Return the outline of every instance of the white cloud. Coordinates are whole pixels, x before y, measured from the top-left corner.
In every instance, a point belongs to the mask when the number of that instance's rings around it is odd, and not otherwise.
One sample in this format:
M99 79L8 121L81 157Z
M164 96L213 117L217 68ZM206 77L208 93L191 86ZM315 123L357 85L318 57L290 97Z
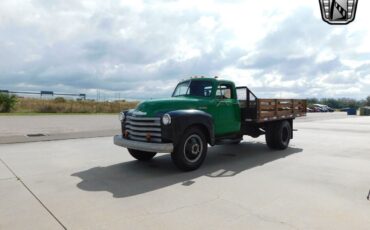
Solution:
M93 97L97 88L106 94L115 95L120 91L121 97L132 98L151 98L169 95L177 81L192 75L218 76L234 80L240 85L246 84L261 97L280 96L309 97L313 96L326 97L330 96L363 98L369 94L370 58L370 35L367 23L370 19L365 9L370 7L370 1L360 1L356 21L346 26L330 26L322 21L317 1L266 0L262 1L241 0L235 1L206 0L202 1L148 0L129 1L115 0L104 1L44 0L1 0L0 6L0 88L28 90L48 89L57 91L86 92Z

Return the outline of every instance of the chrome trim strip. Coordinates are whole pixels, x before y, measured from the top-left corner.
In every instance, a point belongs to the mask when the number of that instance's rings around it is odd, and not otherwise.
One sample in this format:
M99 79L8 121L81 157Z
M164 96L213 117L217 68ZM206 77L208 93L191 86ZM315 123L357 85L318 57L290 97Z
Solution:
M143 131L145 132L150 131L154 131L161 132L161 128L149 127L137 127L129 125L125 125L125 128L128 129L139 131Z
M159 126L161 125L160 122L137 122L129 120L128 120L124 123L129 124L141 126Z
M142 136L146 137L149 133L150 136L161 137L161 133L154 133L146 132L148 133L144 132L136 132L131 130L127 130L128 133L134 135L138 136Z
M132 135L128 135L128 138L134 140L136 140L142 142L148 143L155 142L160 143L161 141L161 139L159 138L151 138L151 142L148 142L146 138L138 137Z
M139 117L127 116L127 119L142 121L160 121L160 118L158 117Z

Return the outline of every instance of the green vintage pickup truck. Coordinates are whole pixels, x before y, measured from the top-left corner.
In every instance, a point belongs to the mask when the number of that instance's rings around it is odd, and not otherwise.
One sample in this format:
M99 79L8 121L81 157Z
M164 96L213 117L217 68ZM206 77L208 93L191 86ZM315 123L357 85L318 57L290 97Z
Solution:
M139 161L150 161L158 152L170 153L174 164L180 169L186 171L194 170L201 166L206 156L208 145L212 146L220 144L237 144L243 139L243 135L248 135L256 138L261 135L265 135L268 147L277 150L282 150L287 148L293 136L293 120L297 117L306 115L306 101L293 99L259 99L246 87L236 87L232 81L222 80L215 78L206 78L200 77L182 81L178 84L170 98L143 101L134 109L120 113L122 133L114 137L114 144L127 148L130 154Z

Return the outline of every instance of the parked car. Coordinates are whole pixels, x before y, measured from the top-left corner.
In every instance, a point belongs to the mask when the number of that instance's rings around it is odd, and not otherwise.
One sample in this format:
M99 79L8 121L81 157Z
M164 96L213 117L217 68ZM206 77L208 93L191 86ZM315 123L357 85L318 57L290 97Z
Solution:
M312 110L309 112L323 112L321 108L316 106L311 107L308 109Z
M314 112L316 111L312 108L307 108L307 112Z
M329 107L327 108L329 112L334 112L335 110L333 108Z
M334 112L334 109L333 109L326 105L318 104L314 104L315 107L318 112Z

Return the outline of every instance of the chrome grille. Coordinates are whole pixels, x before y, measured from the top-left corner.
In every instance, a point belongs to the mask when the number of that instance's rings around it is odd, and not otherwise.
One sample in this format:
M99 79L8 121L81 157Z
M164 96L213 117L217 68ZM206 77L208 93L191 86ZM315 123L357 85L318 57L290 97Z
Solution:
M154 117L139 117L127 116L125 122L125 129L128 133L128 139L146 142L162 142L161 139L161 127L160 118Z

